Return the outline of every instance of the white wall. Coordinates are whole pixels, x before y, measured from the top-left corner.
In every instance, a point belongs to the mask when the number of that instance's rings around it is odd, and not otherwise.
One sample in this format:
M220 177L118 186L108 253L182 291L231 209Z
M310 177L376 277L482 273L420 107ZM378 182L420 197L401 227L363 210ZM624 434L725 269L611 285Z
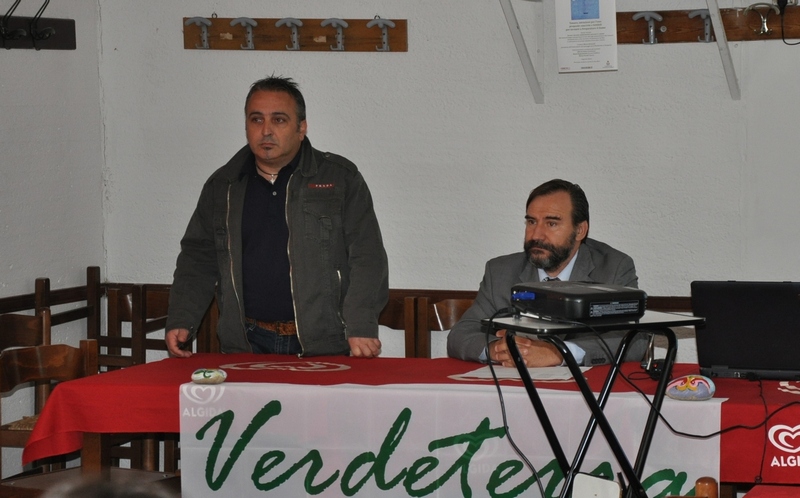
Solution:
M700 278L800 280L797 247L800 237L794 221L800 202L794 191L800 176L795 170L800 152L797 127L800 48L769 41L730 44L743 98L732 101L715 44L620 45L618 72L597 74L557 74L552 2L513 1L545 94L545 105L534 104L498 1L466 0L289 1L217 0L87 0L51 3L45 16L77 19L77 51L0 51L0 297L33 291L33 278L47 275L56 287L81 284L87 265L101 265L104 279L170 283L181 237L205 178L244 144L243 101L251 81L272 73L295 77L307 97L310 138L316 147L345 155L359 165L372 190L389 257L392 287L476 289L488 258L521 249L524 202L531 187L557 176L581 183L589 196L592 214L591 235L629 253L637 263L641 287L652 295L689 295L689 281ZM395 18L408 19L408 53L337 53L183 50L182 18L215 13L220 17ZM703 8L705 1L618 1L617 11ZM38 6L23 2L16 14L32 16ZM745 2L723 2L721 8L744 7Z
M101 78L104 98L108 189L106 232L109 276L114 279L170 282L179 241L205 179L244 143L242 105L249 83L269 73L297 78L308 99L309 135L315 147L340 153L358 163L372 190L390 259L391 287L476 289L486 259L521 248L523 204L531 187L557 176L578 182L586 189L592 208L591 234L633 255L643 289L654 295L689 295L689 282L696 278L800 279L796 252L789 249L800 238L790 218L798 209L793 167L800 148L791 124L799 104L791 96L800 71L799 52L776 41L731 44L743 95L740 101L731 100L716 44L620 45L618 72L594 74L557 74L550 2L513 2L545 92L545 105L534 104L498 2L424 1L329 2L161 1L140 2L101 2L102 26ZM408 18L409 52L388 54L183 50L181 18L215 13L222 17L279 17ZM664 1L657 8L692 8L686 2ZM620 3L617 10L638 8Z
M104 265L102 178L104 164L97 50L98 30L97 6L95 2L53 2L43 17L75 19L77 51L0 50L0 297L34 292L35 277L50 277L52 289L84 285L87 265ZM3 400L4 417L27 413L34 408L30 389L24 389ZM3 450L3 477L18 472L22 450ZM64 325L54 335L54 342L77 343L80 336L85 337L85 330ZM14 15L33 17L42 3L22 2ZM4 14L12 2L3 2L0 8Z
M103 239L102 173L104 164L99 93L97 46L97 11L93 2L81 2L68 6L55 1L44 17L69 18L76 20L77 51L0 50L0 232L0 252L3 261L0 270L0 296L33 291L34 278L49 277L53 288L78 285L85 282L86 266L103 264ZM14 14L22 16L34 16L38 6L23 2Z

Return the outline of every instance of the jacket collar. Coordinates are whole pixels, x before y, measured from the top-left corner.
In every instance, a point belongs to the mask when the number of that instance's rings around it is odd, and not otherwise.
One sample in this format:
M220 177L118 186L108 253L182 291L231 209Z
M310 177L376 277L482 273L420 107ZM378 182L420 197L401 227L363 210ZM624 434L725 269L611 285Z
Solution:
M574 266L570 277L570 281L592 281L591 274L594 270L595 267L591 256L591 252L583 242L581 248L578 252Z
M247 143L230 159L223 169L228 179L232 181L241 181L248 173L248 164L254 164L254 155ZM316 158L308 137L306 136L301 144L300 153L300 157L297 169L303 176L308 177L316 174L318 167Z

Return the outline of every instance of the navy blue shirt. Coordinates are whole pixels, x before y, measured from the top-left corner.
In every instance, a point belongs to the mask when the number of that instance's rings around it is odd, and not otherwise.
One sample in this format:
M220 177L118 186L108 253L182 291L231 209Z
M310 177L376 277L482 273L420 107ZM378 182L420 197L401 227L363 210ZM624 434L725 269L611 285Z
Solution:
M265 321L294 321L294 310L292 300L288 251L289 231L286 220L286 198L288 182L299 162L299 152L290 163L280 170L274 185L258 174L254 157L245 167L243 173L249 176L245 198L242 219L242 241L244 301L245 317Z

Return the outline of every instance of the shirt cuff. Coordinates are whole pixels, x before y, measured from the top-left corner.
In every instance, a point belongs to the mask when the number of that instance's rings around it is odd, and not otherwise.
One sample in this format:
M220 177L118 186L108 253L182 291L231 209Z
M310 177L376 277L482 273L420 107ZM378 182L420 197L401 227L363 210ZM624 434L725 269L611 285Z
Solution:
M566 346L572 354L576 361L577 365L582 365L585 356L585 352L582 348L575 344L569 341L565 341ZM566 364L562 359L562 366Z

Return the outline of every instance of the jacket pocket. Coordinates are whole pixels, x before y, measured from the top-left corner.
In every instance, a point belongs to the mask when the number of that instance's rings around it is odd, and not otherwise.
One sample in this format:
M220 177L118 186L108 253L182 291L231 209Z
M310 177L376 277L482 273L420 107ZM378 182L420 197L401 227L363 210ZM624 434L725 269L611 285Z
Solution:
M303 207L305 231L304 229L305 238L317 242L323 247L330 247L334 239L341 230L341 216L339 212L339 206L333 203L306 203Z

